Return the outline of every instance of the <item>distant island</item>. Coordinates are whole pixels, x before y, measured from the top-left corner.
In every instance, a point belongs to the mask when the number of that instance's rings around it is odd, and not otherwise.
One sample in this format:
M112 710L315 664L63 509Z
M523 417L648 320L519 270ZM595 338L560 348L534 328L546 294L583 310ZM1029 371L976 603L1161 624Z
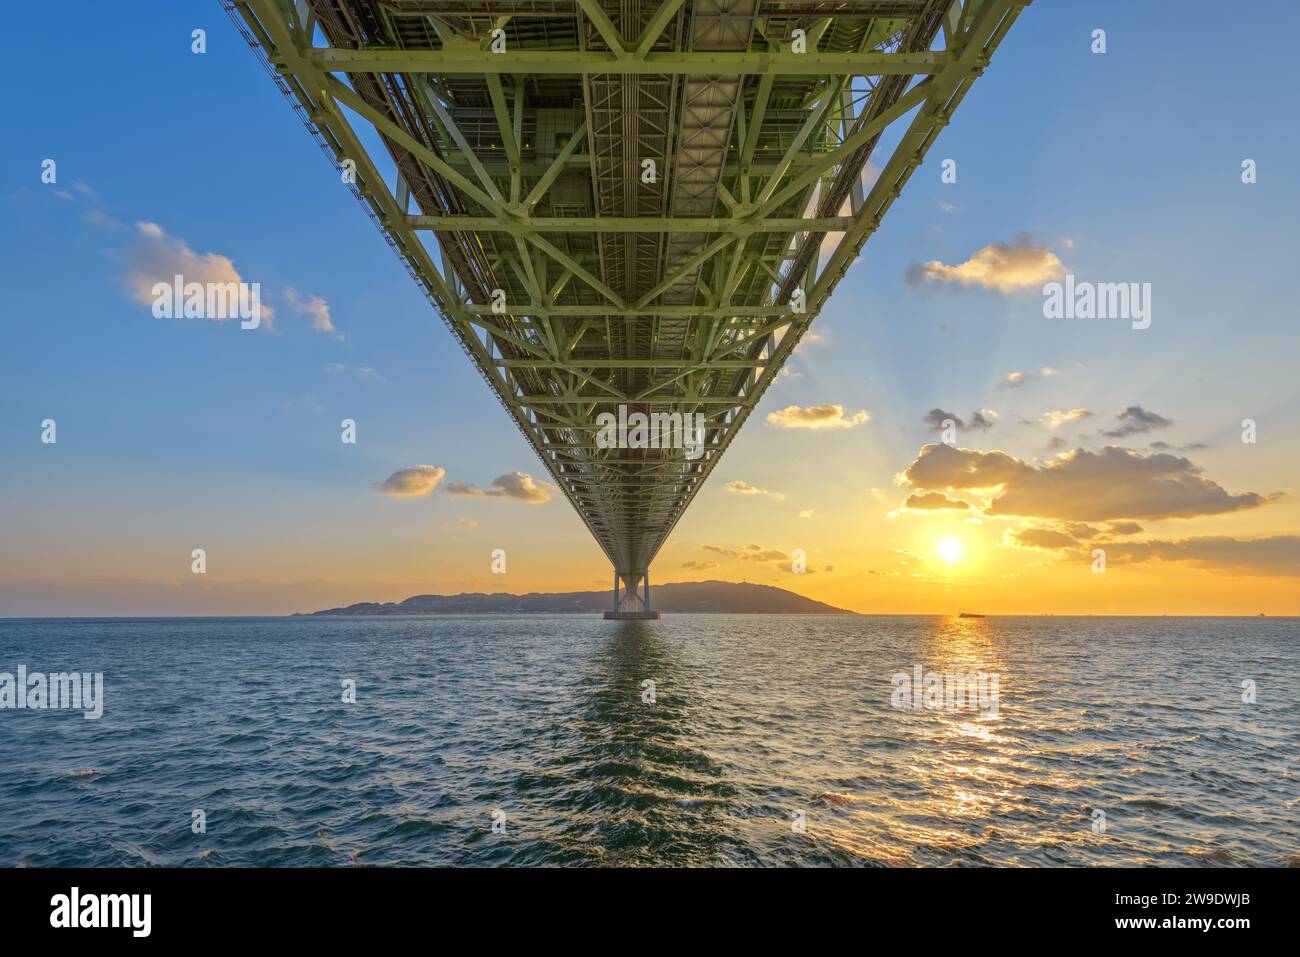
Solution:
M418 595L396 603L363 602L343 607L307 613L319 616L376 616L450 614L599 614L611 606L611 590L585 592L509 594L464 593L455 595ZM673 583L651 586L652 607L664 613L797 614L849 615L856 613L813 600L784 589L768 585L714 581Z

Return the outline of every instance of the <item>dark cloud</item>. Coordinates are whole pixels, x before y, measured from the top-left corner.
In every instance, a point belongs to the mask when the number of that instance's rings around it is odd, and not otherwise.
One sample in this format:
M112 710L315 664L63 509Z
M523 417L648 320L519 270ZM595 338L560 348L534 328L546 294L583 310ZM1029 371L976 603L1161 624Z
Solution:
M934 408L921 419L933 431L938 432L943 430L945 420L951 420L958 429L976 431L992 428L996 423L996 414L989 410L978 410L972 413L969 420L964 420L957 415L939 408Z
M1091 560L1093 548L1101 548L1110 564L1131 564L1147 562L1177 562L1216 572L1283 577L1300 577L1300 535L1285 535L1251 539L1240 539L1224 536L1206 536L1172 540L1153 540L1138 542L1105 541L1083 545L1072 536L1058 529L1042 527L1031 527L1009 531L1008 536L1014 545L1056 552L1063 557ZM1114 523L1113 527L1119 525L1134 525L1134 523Z
M704 550L709 551L742 561L789 561L789 556L780 550L764 548L758 545L752 544L738 549L734 549L712 544L705 544L700 547Z
M1268 575L1283 577L1300 577L1300 535L1283 535L1254 539L1238 539L1222 536L1212 536L1173 540L1156 540L1144 542L1109 543L1104 546L1108 562L1136 562L1155 561L1184 562L1201 568L1245 574Z
M1052 550L1058 550L1076 547L1078 543L1076 539L1065 533L1054 529L1038 527L1015 529L1011 533L1011 537L1016 544L1027 547Z
M911 509L924 510L953 509L970 509L970 505L966 502L959 499L952 499L943 492L935 491L936 492L916 493L909 496L904 503L904 507Z
M1173 421L1155 413L1147 411L1140 406L1129 406L1113 415L1120 423L1119 427L1109 430L1102 430L1101 434L1108 437L1116 438L1145 433L1172 425Z
M903 476L913 490L996 490L986 514L1034 517L1063 521L1100 522L1122 519L1186 518L1230 512L1262 506L1269 500L1254 492L1231 495L1187 459L1167 454L1146 454L1113 446L1095 452L1077 449L1041 465L1032 465L1001 451L982 452L938 444L925 445Z
M1148 448L1157 451L1177 451L1181 452L1196 451L1202 450L1209 447L1207 444L1198 442L1190 443L1180 446L1174 446L1169 443L1160 440L1149 443Z

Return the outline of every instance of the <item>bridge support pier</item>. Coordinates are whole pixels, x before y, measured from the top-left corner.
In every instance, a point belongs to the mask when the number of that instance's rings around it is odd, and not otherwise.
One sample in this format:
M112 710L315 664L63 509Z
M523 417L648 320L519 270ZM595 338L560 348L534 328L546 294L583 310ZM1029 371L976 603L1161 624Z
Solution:
M615 570L614 581L614 609L604 612L604 618L608 620L652 620L661 618L659 612L651 610L650 605L649 581L648 570L626 572Z

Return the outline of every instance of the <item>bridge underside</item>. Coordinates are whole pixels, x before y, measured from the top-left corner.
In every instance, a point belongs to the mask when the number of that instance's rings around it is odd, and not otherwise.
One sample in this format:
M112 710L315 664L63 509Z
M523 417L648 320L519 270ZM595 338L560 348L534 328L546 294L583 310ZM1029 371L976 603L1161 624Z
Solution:
M222 0L287 97L457 338L597 540L632 600L656 553L990 57L1026 0L366 0ZM601 436L601 414L636 423L636 413L677 425L677 439L640 443L635 429ZM893 145L886 157L872 158L881 139Z

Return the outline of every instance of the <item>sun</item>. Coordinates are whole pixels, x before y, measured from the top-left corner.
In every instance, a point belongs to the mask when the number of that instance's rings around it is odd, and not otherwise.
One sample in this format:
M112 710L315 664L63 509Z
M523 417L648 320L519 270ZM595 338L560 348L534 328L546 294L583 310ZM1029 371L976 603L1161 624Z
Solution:
M946 562L951 565L956 563L963 557L964 551L963 547L957 539L951 537L947 537L938 542L936 548L938 555Z

